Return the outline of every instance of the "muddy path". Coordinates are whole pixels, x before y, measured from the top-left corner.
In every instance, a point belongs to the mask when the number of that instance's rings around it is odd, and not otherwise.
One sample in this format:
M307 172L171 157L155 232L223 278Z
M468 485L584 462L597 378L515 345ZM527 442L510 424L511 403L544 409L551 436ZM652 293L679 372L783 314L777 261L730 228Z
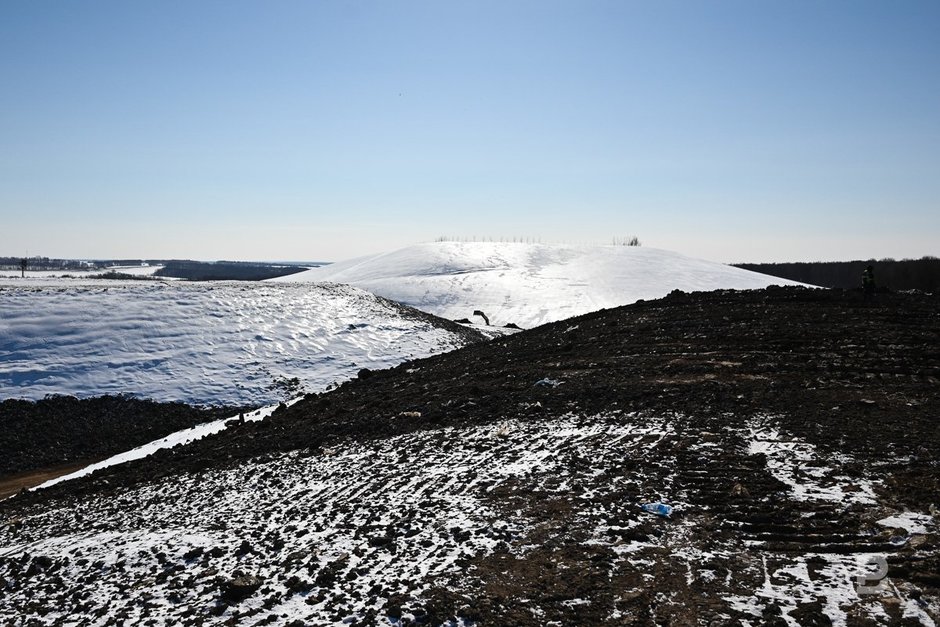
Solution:
M69 474L101 460L103 458L95 458L31 471L0 477L0 500L5 499L23 490L32 488L52 479Z

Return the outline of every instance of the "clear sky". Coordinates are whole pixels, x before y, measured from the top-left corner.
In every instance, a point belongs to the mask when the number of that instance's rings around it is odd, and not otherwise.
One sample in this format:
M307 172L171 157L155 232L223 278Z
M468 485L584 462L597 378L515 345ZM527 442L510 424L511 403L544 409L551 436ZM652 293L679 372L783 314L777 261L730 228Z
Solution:
M184 1L134 2L6 0L0 4L0 255L238 259L336 260L432 240L440 235L596 243L635 234L647 245L725 262L910 257L940 254L940 2L911 0L519 1Z

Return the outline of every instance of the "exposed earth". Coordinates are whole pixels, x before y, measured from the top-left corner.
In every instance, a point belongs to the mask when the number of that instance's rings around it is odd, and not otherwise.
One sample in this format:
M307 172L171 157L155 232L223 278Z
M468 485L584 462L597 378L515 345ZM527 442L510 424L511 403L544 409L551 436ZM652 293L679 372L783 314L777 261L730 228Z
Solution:
M940 619L940 549L936 506L940 504L940 298L919 294L880 294L870 302L854 291L772 288L756 291L673 294L665 299L601 311L382 371L362 371L356 380L196 443L0 503L0 624L237 624L726 625L931 625ZM660 502L675 508L668 519L644 512L639 505Z
M106 396L84 399L67 396L52 396L39 400L8 399L0 402L0 449L4 454L0 461L0 480L29 471L48 470L52 467L116 454L200 423L233 416L250 408L240 407L198 407L181 403L159 402L122 396Z

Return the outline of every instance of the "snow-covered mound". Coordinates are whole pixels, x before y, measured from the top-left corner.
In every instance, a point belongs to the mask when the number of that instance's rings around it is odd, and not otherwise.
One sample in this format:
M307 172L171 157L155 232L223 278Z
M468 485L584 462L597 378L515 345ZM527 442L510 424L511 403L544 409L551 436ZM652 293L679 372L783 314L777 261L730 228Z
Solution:
M482 310L494 325L514 323L526 328L598 310L662 297L676 289L689 292L722 289L757 289L773 285L793 285L793 282L663 250L640 247L478 242L436 242L416 245L392 252L345 261L277 279L282 282L325 281L349 284L443 317L452 319L471 318L476 310Z
M162 400L212 404L254 404L275 402L290 392L317 391L333 382L347 379L362 368L386 368L408 359L450 350L466 343L471 332L389 302L350 286L305 284L118 282L89 284L48 281L41 283L0 282L0 397L37 399L49 394L68 394L80 397L125 393ZM287 384L296 376L301 386Z

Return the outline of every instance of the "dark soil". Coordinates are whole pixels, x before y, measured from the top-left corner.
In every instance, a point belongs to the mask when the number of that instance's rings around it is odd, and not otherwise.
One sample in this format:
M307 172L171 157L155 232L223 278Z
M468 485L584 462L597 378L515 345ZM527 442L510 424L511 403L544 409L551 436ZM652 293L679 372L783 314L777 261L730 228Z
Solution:
M197 424L239 414L240 408L199 408L180 403L162 403L122 396L107 396L85 399L63 396L53 396L37 401L11 399L0 402L0 478L84 460L107 457L136 447Z
M29 489L56 478L82 469L101 460L102 459L93 458L59 465L44 467L40 469L0 477L0 499L4 499L25 489Z

